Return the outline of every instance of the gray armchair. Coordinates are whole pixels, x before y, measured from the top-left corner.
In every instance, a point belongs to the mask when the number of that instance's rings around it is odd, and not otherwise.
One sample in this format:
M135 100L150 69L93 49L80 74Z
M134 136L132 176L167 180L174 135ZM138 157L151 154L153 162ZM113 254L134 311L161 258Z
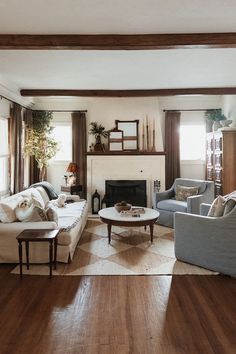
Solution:
M153 196L153 208L160 212L160 216L158 220L159 224L170 227L173 227L174 220L174 216L175 212L182 212L194 214L200 214L200 203L211 203L214 199L214 183L210 181L196 180L191 179L177 178L174 183L170 189L164 192L154 193ZM178 201L174 199L177 185L182 185L188 187L199 187L199 194L195 196L188 197L186 202L184 201Z
M175 238L175 255L178 260L186 262L228 275L236 276L236 205L229 214L221 217L211 217L200 215L194 215L176 212L175 217L174 229ZM201 207L201 214L207 215L210 205L203 204Z

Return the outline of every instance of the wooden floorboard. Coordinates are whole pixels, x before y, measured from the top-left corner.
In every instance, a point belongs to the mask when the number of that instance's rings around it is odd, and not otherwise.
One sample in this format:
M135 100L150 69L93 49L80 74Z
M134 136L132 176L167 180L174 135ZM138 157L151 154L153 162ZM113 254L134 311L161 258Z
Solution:
M66 276L58 276L51 279L45 276L24 276L22 281L18 275L9 274L9 265L4 269L0 266L0 354L32 354L69 354L74 353L85 354L124 354L128 353L147 354L193 354L197 353L206 354L217 353L221 354L236 353L236 280L228 277L218 276Z

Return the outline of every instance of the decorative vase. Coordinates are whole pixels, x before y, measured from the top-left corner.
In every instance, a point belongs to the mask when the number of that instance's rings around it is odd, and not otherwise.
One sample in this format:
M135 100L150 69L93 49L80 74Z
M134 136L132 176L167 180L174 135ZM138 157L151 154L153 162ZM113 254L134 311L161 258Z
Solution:
M96 137L96 141L94 147L94 151L102 151L104 150L103 146L101 142L101 136L99 135L97 136Z

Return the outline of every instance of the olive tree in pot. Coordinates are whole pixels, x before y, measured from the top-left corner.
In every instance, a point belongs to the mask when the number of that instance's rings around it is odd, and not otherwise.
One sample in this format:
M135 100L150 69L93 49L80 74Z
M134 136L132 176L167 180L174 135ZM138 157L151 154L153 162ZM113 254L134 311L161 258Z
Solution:
M32 126L26 129L26 141L24 150L26 154L30 156L34 156L38 166L39 170L39 180L43 181L45 177L46 169L48 165L50 160L54 157L59 149L58 143L52 136L53 127L51 125L51 121L53 117L52 112L48 111L34 111L33 114Z

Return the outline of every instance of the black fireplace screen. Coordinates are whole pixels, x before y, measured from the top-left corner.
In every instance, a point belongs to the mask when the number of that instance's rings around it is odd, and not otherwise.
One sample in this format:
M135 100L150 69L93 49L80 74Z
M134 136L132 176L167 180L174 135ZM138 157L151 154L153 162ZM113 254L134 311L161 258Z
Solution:
M146 185L146 180L105 180L105 191L107 198L108 202L108 206L114 206L115 203L123 201L130 203L135 206L140 206L145 207L147 206Z

